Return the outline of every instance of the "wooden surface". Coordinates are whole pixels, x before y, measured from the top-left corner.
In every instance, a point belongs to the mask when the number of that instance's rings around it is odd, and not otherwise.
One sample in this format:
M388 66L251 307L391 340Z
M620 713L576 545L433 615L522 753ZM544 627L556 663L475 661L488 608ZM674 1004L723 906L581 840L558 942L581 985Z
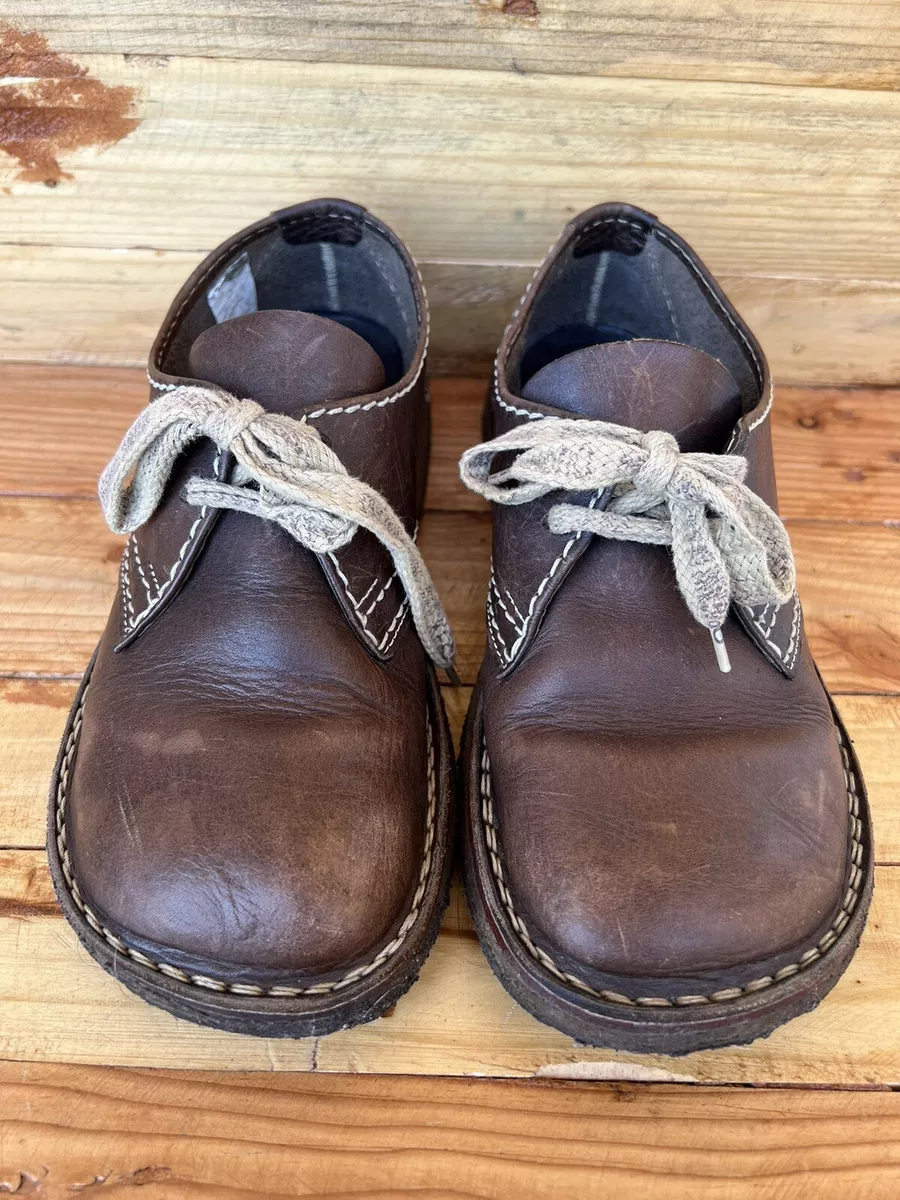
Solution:
M671 1060L585 1049L531 1019L508 998L484 962L458 890L420 981L389 1017L363 1028L306 1043L237 1038L184 1024L134 998L89 960L56 909L41 850L46 788L57 740L78 678L105 621L115 584L121 542L107 532L91 494L97 472L146 396L146 382L139 371L6 364L0 370L0 670L0 738L5 766L0 782L0 947L0 1057L123 1065L258 1069L694 1080L718 1083L900 1085L900 1022L896 1018L896 963L900 957L900 607L897 593L900 538L900 397L890 391L782 388L773 413L782 500L797 554L808 630L825 677L835 691L868 776L876 825L877 891L869 927L853 966L823 1006L753 1046ZM462 448L477 439L484 380L437 380L434 384L434 453L421 541L458 637L463 681L471 685L482 653L490 534L487 508L460 485L455 465ZM458 733L470 692L466 688L444 690Z
M609 5L542 0L536 21L502 12L502 0L431 0L427 3L202 3L187 10L170 0L143 5L16 0L9 18L20 29L40 31L64 58L11 67L11 79L86 71L104 97L131 88L129 119L137 126L114 143L72 133L72 123L92 120L91 101L75 91L65 103L33 95L20 83L0 123L0 144L16 150L22 132L58 153L58 167L46 178L0 152L0 356L9 359L126 364L142 361L168 301L191 265L223 237L272 209L315 195L349 195L396 225L421 261L434 304L435 367L444 370L483 370L529 271L572 213L601 200L628 199L658 213L694 243L759 333L779 381L887 384L900 382L900 202L894 182L900 170L900 93L896 89L900 4L776 3L736 5L680 0L662 12L643 0L621 0Z
M42 361L79 365L96 363L144 366L152 340L175 293L203 254L199 251L0 244L0 356L7 360ZM900 283L724 273L719 280L752 328L760 335L776 378L783 382L892 384L900 379ZM439 373L489 372L500 336L533 271L532 266L498 263L420 261L432 318L431 360ZM4 215L4 198L0 192L0 215Z
M235 1196L403 1196L582 1200L585 1196L658 1200L893 1200L900 1185L900 1095L879 1093L776 1091L492 1082L143 1072L9 1064L0 1067L0 1088L7 1106L0 1118L0 1188L55 1198L140 1187L142 1200L167 1200L176 1195L221 1198Z
M663 6L648 0L432 0L419 4L390 0L200 0L188 8L174 0L80 0L61 5L60 0L8 0L4 10L19 24L45 30L60 49L71 52L189 55L471 68L520 73L566 73L810 84L866 88L894 88L900 68L900 19L891 3L757 0L752 4L723 4L713 0L671 0Z

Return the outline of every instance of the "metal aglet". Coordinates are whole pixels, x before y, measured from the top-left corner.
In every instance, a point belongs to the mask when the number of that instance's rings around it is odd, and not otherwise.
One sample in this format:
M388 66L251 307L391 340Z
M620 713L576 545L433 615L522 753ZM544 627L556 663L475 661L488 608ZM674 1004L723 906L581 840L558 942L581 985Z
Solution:
M721 627L710 631L719 670L723 673L728 673L732 670L726 646L725 645L723 632Z

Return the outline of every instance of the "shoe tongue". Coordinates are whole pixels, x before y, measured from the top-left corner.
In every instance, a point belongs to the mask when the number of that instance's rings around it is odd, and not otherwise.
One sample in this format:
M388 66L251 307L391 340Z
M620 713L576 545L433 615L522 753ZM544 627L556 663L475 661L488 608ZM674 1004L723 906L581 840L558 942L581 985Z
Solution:
M718 360L692 347L665 341L634 340L601 344L576 351L547 364L528 381L521 393L523 398L585 417L639 429L642 433L660 429L673 434L682 451L721 450L742 413L739 388L728 370Z
M298 311L268 310L243 315L213 326L198 336L189 353L189 368L192 376L223 388L241 398L251 398L271 412L291 413L311 405L364 395L380 390L386 382L381 358L360 336L333 320Z

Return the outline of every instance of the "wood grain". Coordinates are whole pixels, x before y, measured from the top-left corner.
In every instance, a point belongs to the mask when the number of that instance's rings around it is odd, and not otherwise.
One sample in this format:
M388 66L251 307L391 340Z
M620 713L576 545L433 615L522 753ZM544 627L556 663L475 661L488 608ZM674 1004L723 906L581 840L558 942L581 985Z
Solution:
M535 19L501 0L430 0L424 5L398 0L258 0L250 6L240 0L202 0L187 11L173 0L144 0L137 12L128 0L60 4L58 0L15 0L11 8L21 26L47 32L58 49L80 53L172 54L477 68L527 75L549 72L763 81L870 88L895 86L900 62L900 22L893 4L805 2L788 4L768 0L752 5L721 5L712 0L672 0L662 7L646 0L607 0L603 5L576 0L538 0Z
M177 289L203 255L187 251L0 244L0 285L7 313L0 326L0 355L8 360L45 361L79 366L101 363L144 367L153 338ZM780 382L884 385L900 382L900 283L722 274L719 280L763 343L774 377ZM534 264L420 261L432 315L431 373L489 374L502 331L532 274Z
M900 281L900 201L892 181L900 169L900 92L786 86L514 74L186 57L164 60L93 54L82 61L104 84L137 88L137 130L108 150L74 150L61 165L75 177L54 188L13 180L13 166L6 172L5 243L201 251L251 220L306 196L349 194L397 226L417 257L430 261L535 262L569 215L602 199L630 199L654 211L684 234L719 274Z
M417 983L386 1019L319 1039L300 1041L258 1039L200 1029L153 1008L124 989L89 958L54 905L43 853L35 851L0 852L0 1058L145 1066L271 1070L315 1069L334 1072L510 1076L573 1079L628 1079L652 1082L805 1083L809 1084L900 1085L900 1022L897 1017L895 966L900 949L900 867L878 867L874 903L862 944L845 976L819 1008L750 1046L678 1057L627 1055L584 1047L534 1020L515 1004L492 975L472 929L461 890L455 889L440 935Z
M50 776L68 710L77 687L76 680L0 679L0 744L4 752L4 766L0 778L0 847L40 848L45 840L45 809ZM871 802L876 836L876 861L887 864L900 864L900 696L862 696L842 695L836 699L862 764ZM444 686L443 696L457 746L472 688Z
M363 1197L407 1195L552 1200L615 1196L619 1200L878 1200L896 1195L900 1141L900 1098L893 1093L655 1087L435 1079L166 1072L9 1063L0 1066L0 1189L26 1192L30 1184L49 1200L71 1196L92 1185L105 1190L139 1187L146 1200L192 1197L341 1195Z
M115 591L122 541L108 532L96 504L91 502L27 497L0 497L0 674L80 674L89 659L106 619ZM838 692L900 691L900 599L897 588L897 556L900 551L900 526L789 523L796 558L808 636L829 686ZM484 649L484 607L490 560L490 514L471 512L429 512L423 520L419 540L454 629L458 650L458 669L464 682L473 683Z
M772 412L773 434L780 510L788 517L818 520L900 521L900 392L881 389L819 389L779 388Z
M781 510L785 517L821 520L892 521L900 520L900 393L883 389L787 388L779 387L772 417ZM0 362L0 494L95 498L97 479L131 420L146 401L148 390L143 369L72 368ZM461 453L481 438L481 414L487 387L487 379L437 378L431 381L433 428L427 507L437 511L487 512L485 501L462 486L457 469Z

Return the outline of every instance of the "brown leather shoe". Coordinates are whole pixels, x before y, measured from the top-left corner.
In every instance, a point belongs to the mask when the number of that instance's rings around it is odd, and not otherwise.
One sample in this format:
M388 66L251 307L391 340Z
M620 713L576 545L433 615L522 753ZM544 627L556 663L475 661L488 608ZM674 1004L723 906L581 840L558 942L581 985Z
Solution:
M91 954L123 983L153 1003L201 1024L269 1036L316 1035L377 1017L412 984L432 944L446 899L450 865L451 748L433 663L450 666L453 642L412 537L423 502L429 440L424 376L428 324L422 284L411 258L392 232L358 206L325 199L285 210L242 231L210 255L178 295L150 355L151 403L130 430L101 482L101 497L113 528L132 532L122 561L120 590L68 722L52 787L48 851L62 909Z
M495 501L487 653L470 710L465 749L467 888L482 946L505 987L533 1014L583 1042L637 1051L678 1053L752 1040L818 1003L845 969L861 935L872 889L871 831L864 787L852 747L807 649L786 535L777 516L769 422L772 383L759 345L690 248L652 216L625 205L603 205L573 220L540 269L501 341L484 445L467 452L461 463L465 482Z

